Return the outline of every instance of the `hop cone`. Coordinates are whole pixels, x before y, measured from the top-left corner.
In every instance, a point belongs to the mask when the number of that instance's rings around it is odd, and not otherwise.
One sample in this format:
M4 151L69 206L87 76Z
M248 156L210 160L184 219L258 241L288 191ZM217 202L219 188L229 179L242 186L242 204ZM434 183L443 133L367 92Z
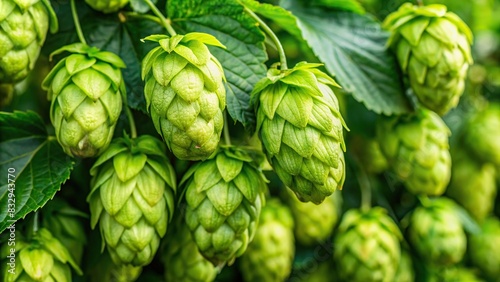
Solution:
M318 204L337 189L341 189L345 178L345 165L343 151L345 147L343 136L343 130L344 122L339 110L337 98L329 86L338 86L335 81L326 74L317 69L319 64L298 63L293 69L280 71L275 68L271 68L268 73L255 87L252 96L253 101L257 106L257 128L269 161L277 174L284 184L294 191L300 200L306 202L311 201Z
M16 235L15 247L4 243L0 251L0 253L3 260L2 263L1 281L8 282L43 281L72 282L70 264L78 274L82 275L81 270L72 258L69 252L60 241L53 237L49 230L42 228L37 231L29 241L25 240L18 232ZM8 258L11 256L11 248L15 249L15 259ZM11 267L15 267L15 271L11 272L8 271Z
M485 282L484 280L480 279L474 270L470 269L460 266L454 266L456 267L451 267L443 269L435 270L435 271L428 281L429 282Z
M130 264L134 266L144 266L150 263L159 247L160 239L165 235L168 223L171 219L174 210L175 176L174 172L164 153L164 145L157 139L147 135L143 135L135 139L115 139L109 147L97 160L90 172L92 176L91 185L91 191L87 199L90 205L92 229L99 223L100 231L114 264Z
M447 112L456 106L464 90L465 80L468 68L473 61L471 55L470 44L472 44L472 33L466 24L455 14L447 11L446 6L437 4L425 6L415 6L410 3L405 3L395 12L389 15L385 20L383 26L392 32L387 45L392 46L397 55L399 63L404 73L408 75L411 86L418 99L424 106L441 115Z
M33 0L29 1L9 0L1 0L0 6L0 84L17 82L25 78L34 67L49 29L49 18L51 32L57 31L57 20L51 7L49 1Z
M293 231L293 227L294 223L292 215L288 207L284 205L277 199L271 199L262 210L258 227L254 239L240 260L240 268L245 281L251 281L274 282L285 281L290 274L295 251Z
M468 243L468 251L471 263L478 268L488 277L494 281L500 281L500 221L494 217L489 217L481 224L481 232L470 235Z
M128 4L129 0L85 0L86 3L96 10L105 13L109 13L116 12L127 4Z
M264 199L264 192L266 188L266 180L262 172L258 170L247 153L236 148L221 148L219 152L212 158L194 165L184 176L181 182L185 186L187 206L185 220L202 255L215 265L220 266L226 263L232 264L235 258L242 255L254 236Z
M450 135L450 131L441 118L436 114L430 111L422 109L415 114L410 116L397 116L380 119L377 126L377 137L382 151L387 158L392 169L397 176L411 193L415 194L438 195L443 194L449 182L451 171L451 157L449 151L448 135Z
M210 282L215 280L218 270L213 264L201 255L187 225L183 224L178 224L172 234L167 235L167 242L165 246L166 250L163 256L163 258L165 269L165 280L168 282Z
M144 92L148 111L151 115L155 128L165 141L169 148L177 158L187 160L205 160L217 149L224 122L223 117L226 95L224 84L225 77L221 66L217 59L212 55L206 45L224 47L215 37L202 33L190 33L186 35L177 35L170 37L163 35L152 35L144 39L156 42L160 45L149 52L143 61L142 72L142 77L145 82Z
M415 280L415 271L414 271L412 259L409 253L405 248L401 248L401 254L400 259L394 280L392 281L397 282L414 282Z
M493 210L495 200L497 191L496 188L496 174L495 167L491 164L486 163L482 164L470 156L467 151L458 150L453 150L452 157L453 161L451 181L447 189L446 194L451 198L464 207L476 220L480 222L488 216Z
M469 150L480 162L490 162L500 167L500 104L496 103L491 103L487 108L476 113L467 123L463 137L464 143Z
M407 232L409 242L417 253L427 262L434 265L445 266L455 264L462 260L466 249L466 236L461 222L456 213L454 201L444 198L437 198L424 206L420 206L415 209L409 219Z
M309 202L305 203L298 200L295 196L290 193L288 194L287 201L289 207L292 212L295 223L294 233L296 241L304 245L310 246L326 240L332 233L340 217L340 208L342 199L339 194L334 194L328 197L319 205Z
M51 103L50 115L51 121L54 126L57 139L67 154L71 156L84 157L93 157L102 153L108 146L113 136L114 130L122 108L122 95L125 95L125 86L120 69L125 67L123 61L115 54L82 44L78 43L65 46L53 53L53 55L66 51L72 52L72 54L62 59L47 76L43 82L42 86L48 93Z
M376 207L366 212L355 209L350 210L345 213L338 228L337 233L334 239L334 251L333 255L339 274L343 281L361 282L370 281L393 281L400 259L400 242L401 235L398 227L383 208Z
M374 138L368 138L358 135L352 136L352 141L349 143L353 151L363 167L365 168L368 173L376 174L381 173L388 169L389 165L387 159L383 154L379 142Z

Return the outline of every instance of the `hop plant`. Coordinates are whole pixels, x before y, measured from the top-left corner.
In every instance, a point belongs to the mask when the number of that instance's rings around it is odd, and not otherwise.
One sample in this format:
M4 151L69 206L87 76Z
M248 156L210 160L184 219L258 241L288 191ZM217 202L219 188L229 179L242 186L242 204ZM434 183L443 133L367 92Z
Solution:
M23 80L34 67L40 53L41 47L44 43L49 27L51 32L56 32L58 28L57 19L51 6L49 1L36 0L28 1L2 0L0 6L0 84L7 83L14 83Z
M400 259L400 240L402 237L399 228L395 223L387 214L386 210L380 207L375 207L367 211L354 209L348 210L344 215L338 228L337 233L334 238L334 250L333 255L339 275L343 281L363 282L368 281L393 281Z
M381 173L390 168L387 159L382 153L380 145L375 138L368 138L359 135L355 135L349 144L359 160L360 163L368 173L376 174Z
M427 202L422 206L417 207L412 213L408 220L407 225L408 240L420 257L431 264L439 266L447 266L455 264L462 260L466 250L466 236L461 222L456 213L456 204L451 200L443 197Z
M122 8L127 4L128 4L129 0L85 0L86 3L94 9L101 12L106 13L110 13L115 12Z
M166 237L167 241L165 245L165 251L163 255L163 258L165 269L164 275L167 282L209 282L214 281L218 273L218 269L209 261L201 255L187 225L183 224L178 224L174 227L174 231Z
M3 260L1 277L3 282L40 281L46 281L69 282L73 281L72 278L70 266L76 271L78 275L83 275L79 267L72 258L69 252L60 241L53 237L50 231L44 227L35 232L30 241L22 237L20 233L16 233L15 257L14 261L10 260L8 256L11 255L11 246L4 244L0 250L1 257L8 260ZM11 272L7 271L11 268L11 264L15 267L15 271Z
M387 158L392 170L396 175L404 184L409 191L414 194L442 195L445 191L450 179L451 169L451 158L449 150L448 136L450 135L450 131L441 118L436 114L427 110L421 109L415 114L407 116L402 116L384 117L379 120L377 126L377 138L383 153Z
M345 179L345 172L343 128L345 124L339 110L338 101L330 86L338 86L336 82L326 74L316 68L321 64L312 64L301 62L291 69L281 71L274 67L269 69L267 76L257 83L252 94L252 101L257 107L257 128L269 161L277 174L284 184L294 191L300 200L306 202L311 201L318 204L337 189L341 189Z
M177 35L170 37L163 35L154 35L146 37L145 40L156 42L160 45L149 52L143 61L142 70L142 78L145 82L144 92L148 111L151 115L155 128L165 141L167 145L177 158L185 160L204 160L211 156L217 148L224 123L223 114L226 103L226 93L224 85L225 78L222 67L219 62L210 52L206 45L211 45L225 48L216 38L208 34L200 33L190 33L186 35Z
M302 272L298 272L296 276L292 273L290 281L297 281L318 282L337 282L341 281L336 276L335 270L331 270L335 268L334 267L331 262L331 260L327 260L319 263L319 264L309 267L310 266ZM294 279L303 279L301 280L292 280Z
M310 202L305 203L298 200L295 196L288 192L287 201L288 205L292 213L295 222L294 233L296 241L304 245L309 246L316 244L325 240L331 235L339 219L342 199L339 194L333 194L325 199L321 204L317 205Z
M465 208L476 220L480 222L486 218L493 210L495 200L497 192L496 181L496 171L494 165L487 163L480 163L465 151L456 149L452 151L452 158L453 162L451 180L446 192L447 195Z
M432 282L485 282L483 279L479 278L475 270L467 268L460 266L456 266L454 267L450 267L442 269L435 270L435 271L432 275L427 281Z
M292 269L292 264L295 252L293 229L294 221L290 209L284 205L277 199L270 199L262 210L258 227L254 239L240 260L240 268L245 281L253 281L274 282L285 281L290 274Z
M418 99L424 106L439 114L443 115L458 104L459 99L463 92L468 68L473 61L470 48L473 40L472 33L467 25L454 13L447 11L446 6L438 4L423 6L416 6L410 3L405 3L395 12L391 14L385 19L383 26L392 32L387 45L393 46L402 70L409 78L410 85Z
M50 118L55 130L56 138L68 155L75 157L93 157L102 153L111 142L116 124L122 108L122 98L126 93L125 86L120 69L125 67L123 61L115 54L82 44L77 43L60 48L51 54L55 55L67 51L73 53L64 58L55 66L42 83L42 87L47 91L51 101Z
M236 258L242 255L253 238L256 230L258 220L264 200L264 193L267 188L266 179L247 152L234 147L224 147L212 158L194 165L186 172L180 184L184 186L187 204L185 220L202 255L218 267L226 263L232 264Z
M473 155L481 162L491 162L500 168L500 103L491 103L486 109L479 111L472 117L468 120L463 133L463 140L464 144Z
M493 281L497 281L500 276L500 221L495 217L488 217L481 225L481 231L476 234L471 234L468 241L468 252L471 263L479 269L487 277Z
M100 232L114 263L119 264L129 264L137 267L149 264L152 260L159 246L160 240L165 234L174 210L174 195L176 188L175 176L173 168L168 161L165 155L164 145L159 140L148 135L144 135L135 139L121 138L115 139L109 147L97 160L89 172L92 176L91 185L91 191L87 199L90 205L91 219L91 225L93 229L99 223Z
M395 275L394 282L414 282L415 280L415 271L414 271L412 259L410 255L409 251L404 248L401 248L401 254L400 259L397 270Z

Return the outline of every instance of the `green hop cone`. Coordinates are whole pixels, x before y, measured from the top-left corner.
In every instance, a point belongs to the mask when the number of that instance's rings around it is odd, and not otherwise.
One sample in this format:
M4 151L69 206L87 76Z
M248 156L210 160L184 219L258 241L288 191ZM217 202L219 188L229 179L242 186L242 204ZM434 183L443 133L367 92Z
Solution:
M338 228L333 242L334 249L333 256L337 267L338 273L343 281L361 282L370 281L393 281L400 259L400 241L402 236L398 227L391 217L388 216L386 210L380 207L375 207L367 211L355 209L348 210L344 215Z
M181 182L185 189L185 196L187 203L185 220L202 255L215 265L220 266L226 263L232 264L236 257L242 256L255 233L260 212L265 200L264 196L267 186L265 176L257 167L248 153L233 147L224 147L212 158L196 164L187 171Z
M56 32L58 28L57 23L57 19L51 6L49 1L35 0L28 1L10 0L0 0L0 84L17 82L24 79L34 67L40 53L41 47L44 43L49 27L51 32Z
M389 167L388 161L381 151L380 145L375 138L367 138L364 136L358 135L354 135L351 140L350 146L358 159L360 163L368 173L377 174L381 173L388 169Z
M120 69L125 67L123 61L115 54L82 44L78 43L60 48L51 54L55 55L67 51L73 53L60 61L47 76L43 82L42 87L47 91L51 101L50 118L55 130L55 136L67 154L74 157L93 157L102 153L111 142L116 124L122 108L122 98L126 95L125 85Z
M115 139L108 148L98 159L89 172L92 176L91 185L91 191L87 199L90 205L91 219L91 225L93 229L99 223L101 234L113 261L116 265L127 264L135 266L145 266L151 262L159 246L160 240L165 234L174 210L174 195L176 187L174 170L166 158L163 142L153 137L144 135L135 139L121 138Z
M456 205L452 200L442 197L426 202L424 206L417 207L408 218L407 227L408 240L416 252L424 261L437 266L447 266L455 264L462 260L466 250L466 237L463 226L457 214Z
M30 240L25 240L20 233L16 234L15 246L10 246L4 243L0 251L0 253L3 260L1 268L2 268L1 277L3 282L53 281L62 282L73 282L70 266L71 265L78 275L83 275L79 267L72 258L69 252L60 241L55 238L48 229L42 228L37 231ZM16 253L10 253L13 248ZM14 255L14 259L10 258Z
M209 261L202 256L186 224L183 221L182 224L178 224L174 227L174 231L168 234L166 238L165 251L163 255L163 258L165 269L164 275L167 282L213 282L218 273L218 269Z
M274 282L285 281L291 273L293 260L295 252L293 229L294 221L290 209L284 205L277 199L270 199L262 210L259 223L254 239L240 259L240 269L243 275L244 281L251 281Z
M127 4L128 4L129 0L85 0L86 3L94 9L101 12L106 13L110 13L115 12L122 8Z
M428 280L424 281L433 282L485 282L485 280L481 279L478 275L475 270L463 267L464 266L453 266L448 268L440 269L435 269Z
M341 189L345 179L345 164L344 157L345 145L343 135L343 128L345 124L339 110L338 101L330 86L338 86L336 82L326 74L316 68L322 65L302 62L291 69L281 71L274 67L270 68L266 77L257 83L252 94L252 101L257 107L257 128L269 161L277 174L284 184L294 191L300 200L306 202L311 201L318 204L337 189Z
M377 138L383 153L387 158L392 170L412 194L440 195L444 193L449 182L451 171L451 159L449 148L448 138L451 133L447 126L438 115L428 110L420 109L416 114L405 116L382 117L378 122L377 127Z
M473 117L469 119L463 133L463 141L468 150L481 162L490 162L500 168L500 103L491 103L486 109L477 112Z
M495 217L489 217L481 225L481 231L476 234L471 234L468 241L468 253L471 263L479 269L480 269L483 274L494 281L500 281L500 221Z
M415 271L413 267L412 257L410 255L409 251L402 247L401 250L401 254L400 259L394 280L392 281L397 282L414 282L415 280Z
M451 180L446 192L446 195L453 199L467 210L476 220L480 222L486 218L493 210L497 192L496 183L496 172L495 168L492 164L486 163L481 164L477 160L470 156L468 152L464 150L456 149L452 151L452 157L453 163Z
M342 200L340 194L335 193L328 197L319 205L309 202L305 203L298 200L296 196L291 193L287 193L287 203L291 210L294 218L295 224L294 232L296 241L305 246L311 246L324 241L331 235L340 217L341 207Z
M466 74L469 66L473 61L470 48L473 38L472 33L469 28L456 14L447 11L446 6L438 4L423 6L415 6L410 3L405 3L395 12L389 15L385 20L383 26L391 31L391 36L388 43L395 51L402 70L409 78L410 85L421 104L442 116L456 106L464 90Z
M142 78L145 82L144 92L148 111L151 115L155 128L165 141L167 145L177 158L185 160L204 160L211 156L217 148L224 123L223 114L226 103L225 77L221 64L210 52L206 45L211 45L225 48L216 38L211 35L203 33L190 33L186 35L177 35L170 37L163 35L154 35L146 37L145 40L157 42L159 46L151 50L143 60L142 71Z

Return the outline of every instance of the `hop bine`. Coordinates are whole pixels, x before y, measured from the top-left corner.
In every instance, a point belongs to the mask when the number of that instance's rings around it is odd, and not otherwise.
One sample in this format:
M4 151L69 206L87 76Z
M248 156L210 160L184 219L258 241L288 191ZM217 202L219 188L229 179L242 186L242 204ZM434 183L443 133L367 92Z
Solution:
M101 12L106 13L112 13L117 11L122 8L129 3L129 0L85 0L86 3L94 9Z
M439 114L443 115L456 106L463 92L468 68L473 61L470 46L473 40L473 35L469 28L456 14L447 11L446 6L438 4L423 6L415 6L410 3L405 3L395 12L391 14L385 19L383 26L391 31L391 36L387 44L395 50L402 71L409 76L410 85L420 102L426 107Z
M99 223L101 234L114 263L120 265L145 266L151 262L159 246L160 240L165 234L174 210L174 195L176 187L174 170L166 158L163 142L146 134L135 139L121 138L115 139L109 147L98 159L89 172L92 176L91 185L91 191L87 199L90 205L92 229Z
M185 160L204 160L211 156L217 148L224 123L223 114L226 103L226 92L224 84L225 78L221 64L210 52L206 45L211 45L225 48L216 38L208 34L200 33L190 33L186 35L177 35L170 37L163 35L155 35L147 36L144 40L156 42L160 45L149 52L143 60L142 71L142 78L145 82L144 92L148 111L151 115L155 128L163 138L169 148L177 158Z
M184 188L187 205L185 220L202 255L218 267L226 263L232 264L236 258L242 255L253 238L255 233L261 208L265 201L264 194L267 189L266 178L247 152L235 147L221 147L217 154L212 158L196 164L187 171L181 182Z
M257 128L269 161L277 174L284 184L294 191L298 198L303 202L311 201L318 204L337 189L341 189L345 179L345 172L343 127L346 127L340 112L337 99L330 86L339 86L336 82L326 74L317 69L321 64L312 64L301 62L292 69L280 71L275 67L270 68L266 77L257 83L252 94L252 103L257 106Z
M67 51L73 53L64 58L55 66L42 83L42 87L48 91L48 96L51 101L50 118L55 130L56 137L66 153L74 157L93 157L102 153L111 142L116 124L122 108L122 99L126 94L125 86L120 69L126 66L119 57L111 52L101 51L95 47L90 47L84 44L77 43L65 46L53 52L52 56Z

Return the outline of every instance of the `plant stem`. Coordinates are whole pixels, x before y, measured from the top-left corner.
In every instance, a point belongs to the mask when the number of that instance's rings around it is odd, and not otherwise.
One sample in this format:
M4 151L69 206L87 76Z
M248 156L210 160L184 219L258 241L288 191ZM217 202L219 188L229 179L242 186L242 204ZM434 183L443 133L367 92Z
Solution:
M35 212L33 222L33 232L31 233L36 234L39 228L39 213L37 212Z
M149 0L144 0L149 7L150 7L153 12L160 20L162 24L166 29L168 33L172 36L176 35L177 34L175 30L173 28L170 23L171 22L170 19L166 19L156 6Z
M423 0L416 0L416 1L418 5L419 6L423 6L424 5Z
M143 19L155 22L156 23L162 25L162 23L161 19L155 16L147 14L141 14L134 12L121 12L122 15L126 18L139 19Z
M227 119L227 112L225 109L224 114L224 129L223 127L224 135L224 140L226 145L229 146L231 145L230 135L229 132Z
M357 180L360 187L361 197L361 209L362 211L366 211L370 210L371 206L372 196L372 188L370 182L369 177L366 172L360 161L355 157L353 157L354 161L358 168L356 175Z
M264 31L271 39L274 43L275 44L278 51L280 60L281 70L286 70L287 68L288 70L286 57L284 49L279 39L269 26L257 15L252 11L246 7L245 6L245 11L253 18L257 21Z
M135 123L132 112L128 106L128 104L129 103L125 102L125 109L128 120L129 120L131 137L133 139L137 137L137 132Z
M86 44L88 44L87 43L83 34L78 17L78 16L75 4L75 0L71 0L71 7L72 15L74 22L76 31L79 39L81 43Z

